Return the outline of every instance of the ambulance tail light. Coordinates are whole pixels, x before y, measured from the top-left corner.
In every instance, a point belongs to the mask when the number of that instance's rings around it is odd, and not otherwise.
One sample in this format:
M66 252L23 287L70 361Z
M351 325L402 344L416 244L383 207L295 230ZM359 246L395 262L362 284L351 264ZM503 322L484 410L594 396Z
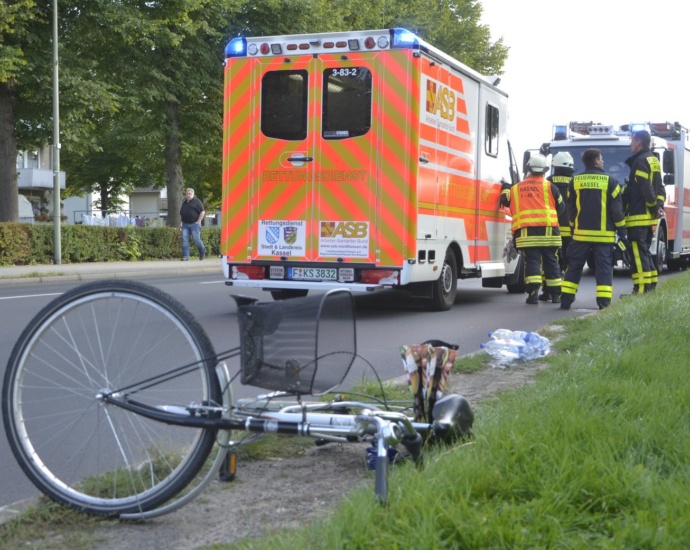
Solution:
M247 54L247 43L246 38L242 37L237 37L230 40L225 49L225 58L236 57L245 57Z
M384 284L399 285L399 272L395 270L362 270L361 275L361 283L366 284Z
M261 280L265 278L265 267L261 266L232 266L232 279L241 279L245 280L250 279Z
M391 48L410 49L419 49L420 46L418 37L409 31L399 28L390 29L391 41Z

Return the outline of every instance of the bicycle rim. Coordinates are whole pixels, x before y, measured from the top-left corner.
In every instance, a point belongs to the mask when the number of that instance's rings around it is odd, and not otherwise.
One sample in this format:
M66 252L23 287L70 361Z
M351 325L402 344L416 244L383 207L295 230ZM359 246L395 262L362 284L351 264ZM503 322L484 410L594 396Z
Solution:
M214 443L216 430L172 426L148 419L106 403L99 397L104 393L127 387L123 394L151 406L184 407L194 403L220 403L221 393L215 373L215 352L204 330L181 304L158 289L133 281L101 281L76 288L48 304L31 322L17 341L9 360L3 387L3 413L6 432L14 455L32 482L52 499L93 514L110 515L151 510L178 494L201 469ZM176 376L156 381L151 380L180 365L192 365Z

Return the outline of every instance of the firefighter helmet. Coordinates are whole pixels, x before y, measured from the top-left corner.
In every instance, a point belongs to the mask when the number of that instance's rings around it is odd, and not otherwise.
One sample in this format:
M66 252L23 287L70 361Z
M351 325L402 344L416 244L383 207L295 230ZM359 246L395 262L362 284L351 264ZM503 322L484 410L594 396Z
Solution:
M573 158L570 153L562 151L558 153L553 157L552 162L552 167L558 167L574 169L574 163Z
M538 154L531 157L528 162L527 165L530 172L538 174L544 173L547 169L547 162L545 156Z

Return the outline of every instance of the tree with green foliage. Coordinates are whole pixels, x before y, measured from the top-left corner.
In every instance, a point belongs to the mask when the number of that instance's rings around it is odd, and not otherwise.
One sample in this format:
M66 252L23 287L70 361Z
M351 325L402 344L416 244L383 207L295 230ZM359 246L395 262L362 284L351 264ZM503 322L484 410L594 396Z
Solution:
M230 37L404 27L484 74L500 74L508 51L500 39L492 44L488 27L480 24L481 3L475 0L170 0L74 0L59 3L61 150L62 163L68 173L66 195L98 190L105 209L115 197L133 187L168 187L169 226L178 226L183 186L193 187L209 208L218 208L221 196L223 49ZM0 221L17 220L17 187L15 163L17 149L41 146L50 141L52 132L52 87L51 0L6 0L0 4Z
M331 3L343 16L342 27L336 30L357 30L400 27L410 30L428 42L482 74L501 74L509 51L501 39L491 43L490 27L481 24L482 6L478 0L359 0L352 2L345 0L335 0Z
M40 147L50 142L53 133L52 106L53 89L52 2L48 0L8 0L0 4L0 221L17 221L17 180L16 159L18 150ZM96 78L94 44L90 50L81 47L80 37L87 36L92 22L86 14L91 13L89 0L78 3L58 2L60 79L61 146L66 149L85 147L96 120L104 113L113 112L116 100L108 80ZM92 55L81 55L89 50Z
M17 118L17 106L23 82L22 77L27 71L31 56L26 55L25 45L39 38L35 30L39 27L46 28L43 14L33 0L10 1L0 3L0 221L18 221L18 216L16 159L18 150L15 129Z
M175 227L180 224L179 211L183 195L183 167L188 169L188 186L195 187L199 197L206 201L215 180L220 181L222 130L222 90L223 30L232 13L234 3L222 0L124 1L95 0L99 5L98 20L108 28L109 42L105 47L109 55L102 58L100 72L111 71L113 80L124 100L122 110L118 115L118 128L129 145L131 168L130 182L149 180L149 186L166 185L168 197L168 225ZM217 200L220 201L220 186L218 182Z

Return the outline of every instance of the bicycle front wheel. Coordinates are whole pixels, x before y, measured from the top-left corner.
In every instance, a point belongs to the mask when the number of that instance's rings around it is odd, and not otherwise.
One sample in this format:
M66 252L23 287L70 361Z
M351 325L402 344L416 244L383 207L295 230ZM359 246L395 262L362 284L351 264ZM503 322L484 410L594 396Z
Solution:
M2 398L3 418L11 449L25 473L42 492L59 502L96 515L114 515L152 510L178 494L200 470L214 445L216 430L167 425L104 402L102 395L115 392L123 400L130 398L150 406L180 411L191 404L221 404L221 392L215 372L216 356L205 330L179 302L154 287L134 281L110 280L81 285L56 299L39 312L23 332L12 351L5 374Z

